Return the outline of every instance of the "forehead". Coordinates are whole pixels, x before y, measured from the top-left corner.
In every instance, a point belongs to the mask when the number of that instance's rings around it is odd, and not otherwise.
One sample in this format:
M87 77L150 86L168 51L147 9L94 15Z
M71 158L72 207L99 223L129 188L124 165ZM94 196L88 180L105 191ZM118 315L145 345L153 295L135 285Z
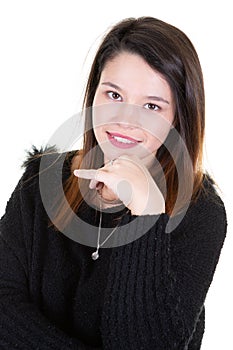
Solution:
M107 62L102 72L101 77L101 82L106 81L110 81L121 87L124 89L130 88L139 91L146 89L148 93L152 93L156 89L160 89L165 92L169 95L171 95L170 87L165 78L158 72L154 69L139 55L125 52L122 52Z
M143 74L146 76L150 77L153 75L159 75L159 73L152 69L144 59L140 56L139 55L125 52L121 52L123 53L120 53L112 59L108 60L102 72L102 75L109 73L114 74L119 74L123 73L128 75L131 73L135 74L135 69L137 70L138 74Z

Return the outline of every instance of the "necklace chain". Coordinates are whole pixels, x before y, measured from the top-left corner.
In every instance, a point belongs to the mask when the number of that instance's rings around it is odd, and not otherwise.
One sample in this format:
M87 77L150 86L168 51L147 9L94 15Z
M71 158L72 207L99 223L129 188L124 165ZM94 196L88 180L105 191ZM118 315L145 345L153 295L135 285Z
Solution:
M113 234L115 232L119 225L115 226L114 228L104 241L100 244L101 224L102 226L102 207L100 202L100 215L98 231L97 243L97 247L95 252L91 253L93 254L91 255L93 260L97 260L99 257L99 247L100 249Z

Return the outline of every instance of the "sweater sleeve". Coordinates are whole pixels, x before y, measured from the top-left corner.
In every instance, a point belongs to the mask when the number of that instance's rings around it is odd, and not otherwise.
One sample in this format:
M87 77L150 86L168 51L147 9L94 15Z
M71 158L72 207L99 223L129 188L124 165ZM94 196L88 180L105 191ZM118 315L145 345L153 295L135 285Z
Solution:
M1 350L34 350L38 349L49 350L86 350L97 349L84 344L77 338L71 337L45 317L37 306L30 298L29 284L31 244L30 237L25 237L25 225L31 225L27 218L33 210L33 181L27 188L28 195L27 206L22 199L24 191L21 189L22 181L20 181L8 202L6 212L0 222L0 346ZM30 177L28 173L25 177ZM29 199L31 196L31 203Z
M225 237L226 229L226 219L224 207L218 196L213 193L209 196L202 196L197 203L192 205L179 226L170 233L166 233L166 227L169 217L165 214L161 215L154 226L142 237L129 244L117 248L112 256L109 283L105 294L107 299L101 324L108 324L108 328L103 328L104 342L105 348L110 350L137 349L145 350L149 349L158 350L196 350L200 349L203 332L202 326L204 322L204 303L208 289L211 283ZM151 220L151 216L142 216L137 218L135 226L135 231L143 230L143 226Z

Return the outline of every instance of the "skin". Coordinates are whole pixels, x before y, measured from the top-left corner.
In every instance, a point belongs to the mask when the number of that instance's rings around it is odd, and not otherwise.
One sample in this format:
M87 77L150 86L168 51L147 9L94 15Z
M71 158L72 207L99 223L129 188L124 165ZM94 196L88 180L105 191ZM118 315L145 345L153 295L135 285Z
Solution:
M164 198L150 174L149 170L152 158L156 155L157 150L161 146L161 142L153 135L143 128L121 123L111 124L107 123L94 129L94 133L99 144L109 142L107 132L116 132L140 141L140 143L148 152L150 156L140 157L124 152L111 164L105 156L105 166L98 170L88 169L75 170L73 175L83 178L90 179L90 189L101 189L101 196L106 200L114 200L118 199L128 207L133 215L151 215L165 212L165 205ZM102 72L99 84L94 97L93 106L97 106L109 103L125 103L138 106L159 113L172 124L174 117L175 108L170 87L164 78L157 72L151 68L143 58L138 55L125 52L122 52L113 59L107 62ZM148 96L154 96L157 98L148 98Z

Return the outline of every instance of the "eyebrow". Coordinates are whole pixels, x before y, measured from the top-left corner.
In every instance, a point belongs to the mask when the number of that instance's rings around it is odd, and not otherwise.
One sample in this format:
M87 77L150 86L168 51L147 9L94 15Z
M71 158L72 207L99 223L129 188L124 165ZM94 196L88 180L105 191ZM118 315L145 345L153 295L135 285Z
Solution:
M169 104L169 103L170 102L165 99L161 97L157 96L146 96L146 98L149 98L147 99L163 102ZM106 85L116 89L120 91L123 91L119 86L113 83L109 82L104 82L100 85Z

